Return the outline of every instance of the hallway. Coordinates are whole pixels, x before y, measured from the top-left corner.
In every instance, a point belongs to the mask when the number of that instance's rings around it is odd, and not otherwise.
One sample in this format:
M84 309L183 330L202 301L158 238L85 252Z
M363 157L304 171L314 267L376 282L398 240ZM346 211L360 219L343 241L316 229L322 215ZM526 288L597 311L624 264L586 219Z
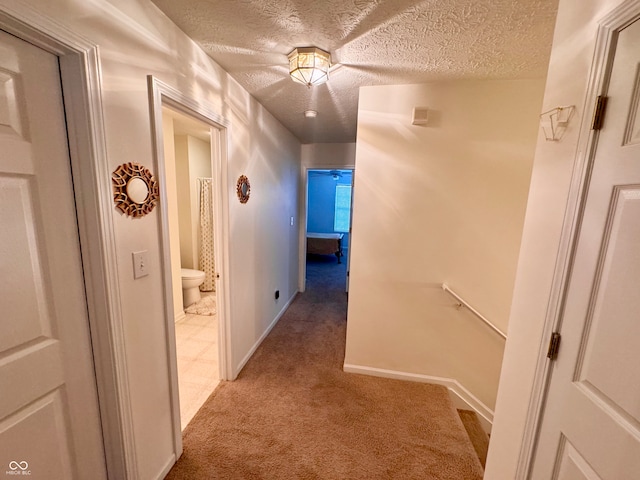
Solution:
M298 296L234 382L222 382L183 433L184 454L166 478L171 479L348 479L372 478L478 480L482 478L482 469L445 389L439 386L349 374L342 371L346 330L346 294L344 290L344 264L337 264L335 258L311 257L307 265L307 292Z

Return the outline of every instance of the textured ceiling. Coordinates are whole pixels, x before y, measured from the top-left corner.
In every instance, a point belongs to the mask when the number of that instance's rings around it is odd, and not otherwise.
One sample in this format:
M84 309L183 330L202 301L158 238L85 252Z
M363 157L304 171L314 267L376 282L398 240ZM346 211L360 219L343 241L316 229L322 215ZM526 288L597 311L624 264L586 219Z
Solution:
M199 0L151 0L172 20L304 143L354 142L356 133L358 88L365 85L402 84L459 79L507 79L543 77L546 73L558 0ZM328 83L311 88L295 83L289 78L287 54L297 46L315 46L330 52L333 64ZM302 113L309 109L318 110L318 117L306 119Z

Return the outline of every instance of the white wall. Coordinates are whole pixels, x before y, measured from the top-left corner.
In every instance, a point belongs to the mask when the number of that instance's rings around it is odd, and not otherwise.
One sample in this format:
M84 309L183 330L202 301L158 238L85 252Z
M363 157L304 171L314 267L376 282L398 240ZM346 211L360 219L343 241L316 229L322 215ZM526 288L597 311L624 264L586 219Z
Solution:
M543 88L543 80L515 81L444 82L419 85L365 87L360 90L347 340L345 366L358 366L456 379L491 410L495 401L504 341L485 327L467 311L454 309L454 302L440 288L444 281L498 326L506 330ZM431 112L428 126L411 126L412 107L427 106Z
M558 106L576 105L575 119L560 142L546 142L540 134L537 144L509 326L509 338L506 346L497 404L496 413L485 477L490 480L516 479L517 462L522 443L540 343L547 343L542 334L560 242L561 233L574 162L579 150L578 138L580 119L585 111L592 111L593 105L584 105L590 67L593 58L598 20L622 2L621 0L560 0L548 75L541 112Z
M289 226L289 217L297 215L298 181L300 174L300 143L148 0L32 0L28 3L41 14L99 45L101 58L102 92L108 162L112 172L121 162L139 162L159 174L153 158L146 75L151 74L188 95L211 106L230 122L228 144L229 219L230 255L229 261L231 297L232 364L238 366L286 302L297 290L298 252L297 230ZM142 480L157 478L169 462L173 451L169 396L169 387L159 232L160 213L157 209L142 219L123 217L114 208L113 212L125 340L139 474ZM131 251L148 250L150 276L133 280ZM248 205L240 205L235 196L235 180L242 173L251 179L252 195ZM281 290L280 304L273 301L274 288ZM12 0L0 0L0 5L12 5Z
M306 144L302 145L301 150L302 166L308 168L353 168L355 164L355 159L356 143L325 143L323 144Z

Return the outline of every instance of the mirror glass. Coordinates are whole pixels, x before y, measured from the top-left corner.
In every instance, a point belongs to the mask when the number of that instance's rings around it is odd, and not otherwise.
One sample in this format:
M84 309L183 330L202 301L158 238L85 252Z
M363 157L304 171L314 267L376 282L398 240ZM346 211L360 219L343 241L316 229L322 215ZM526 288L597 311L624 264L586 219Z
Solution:
M149 194L149 189L147 184L142 178L138 177L134 177L129 180L127 184L126 191L127 195L131 201L137 204L143 204L146 200Z
M247 177L242 174L238 179L236 187L236 192L240 203L245 203L249 200L250 192L250 185L249 181Z

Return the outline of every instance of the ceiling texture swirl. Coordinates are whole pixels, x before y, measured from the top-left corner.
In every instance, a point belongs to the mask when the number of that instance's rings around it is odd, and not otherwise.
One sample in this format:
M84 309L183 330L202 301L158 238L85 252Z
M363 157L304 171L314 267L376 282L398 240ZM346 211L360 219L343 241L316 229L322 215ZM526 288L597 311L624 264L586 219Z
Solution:
M433 81L542 78L546 75L558 0L197 0L152 0L160 9L263 105L303 143L338 143L355 141L356 133L358 92L360 86L423 83ZM310 88L293 82L289 76L287 56L295 47L314 46L330 52L332 61L328 83ZM318 111L317 118L304 118L304 110Z

